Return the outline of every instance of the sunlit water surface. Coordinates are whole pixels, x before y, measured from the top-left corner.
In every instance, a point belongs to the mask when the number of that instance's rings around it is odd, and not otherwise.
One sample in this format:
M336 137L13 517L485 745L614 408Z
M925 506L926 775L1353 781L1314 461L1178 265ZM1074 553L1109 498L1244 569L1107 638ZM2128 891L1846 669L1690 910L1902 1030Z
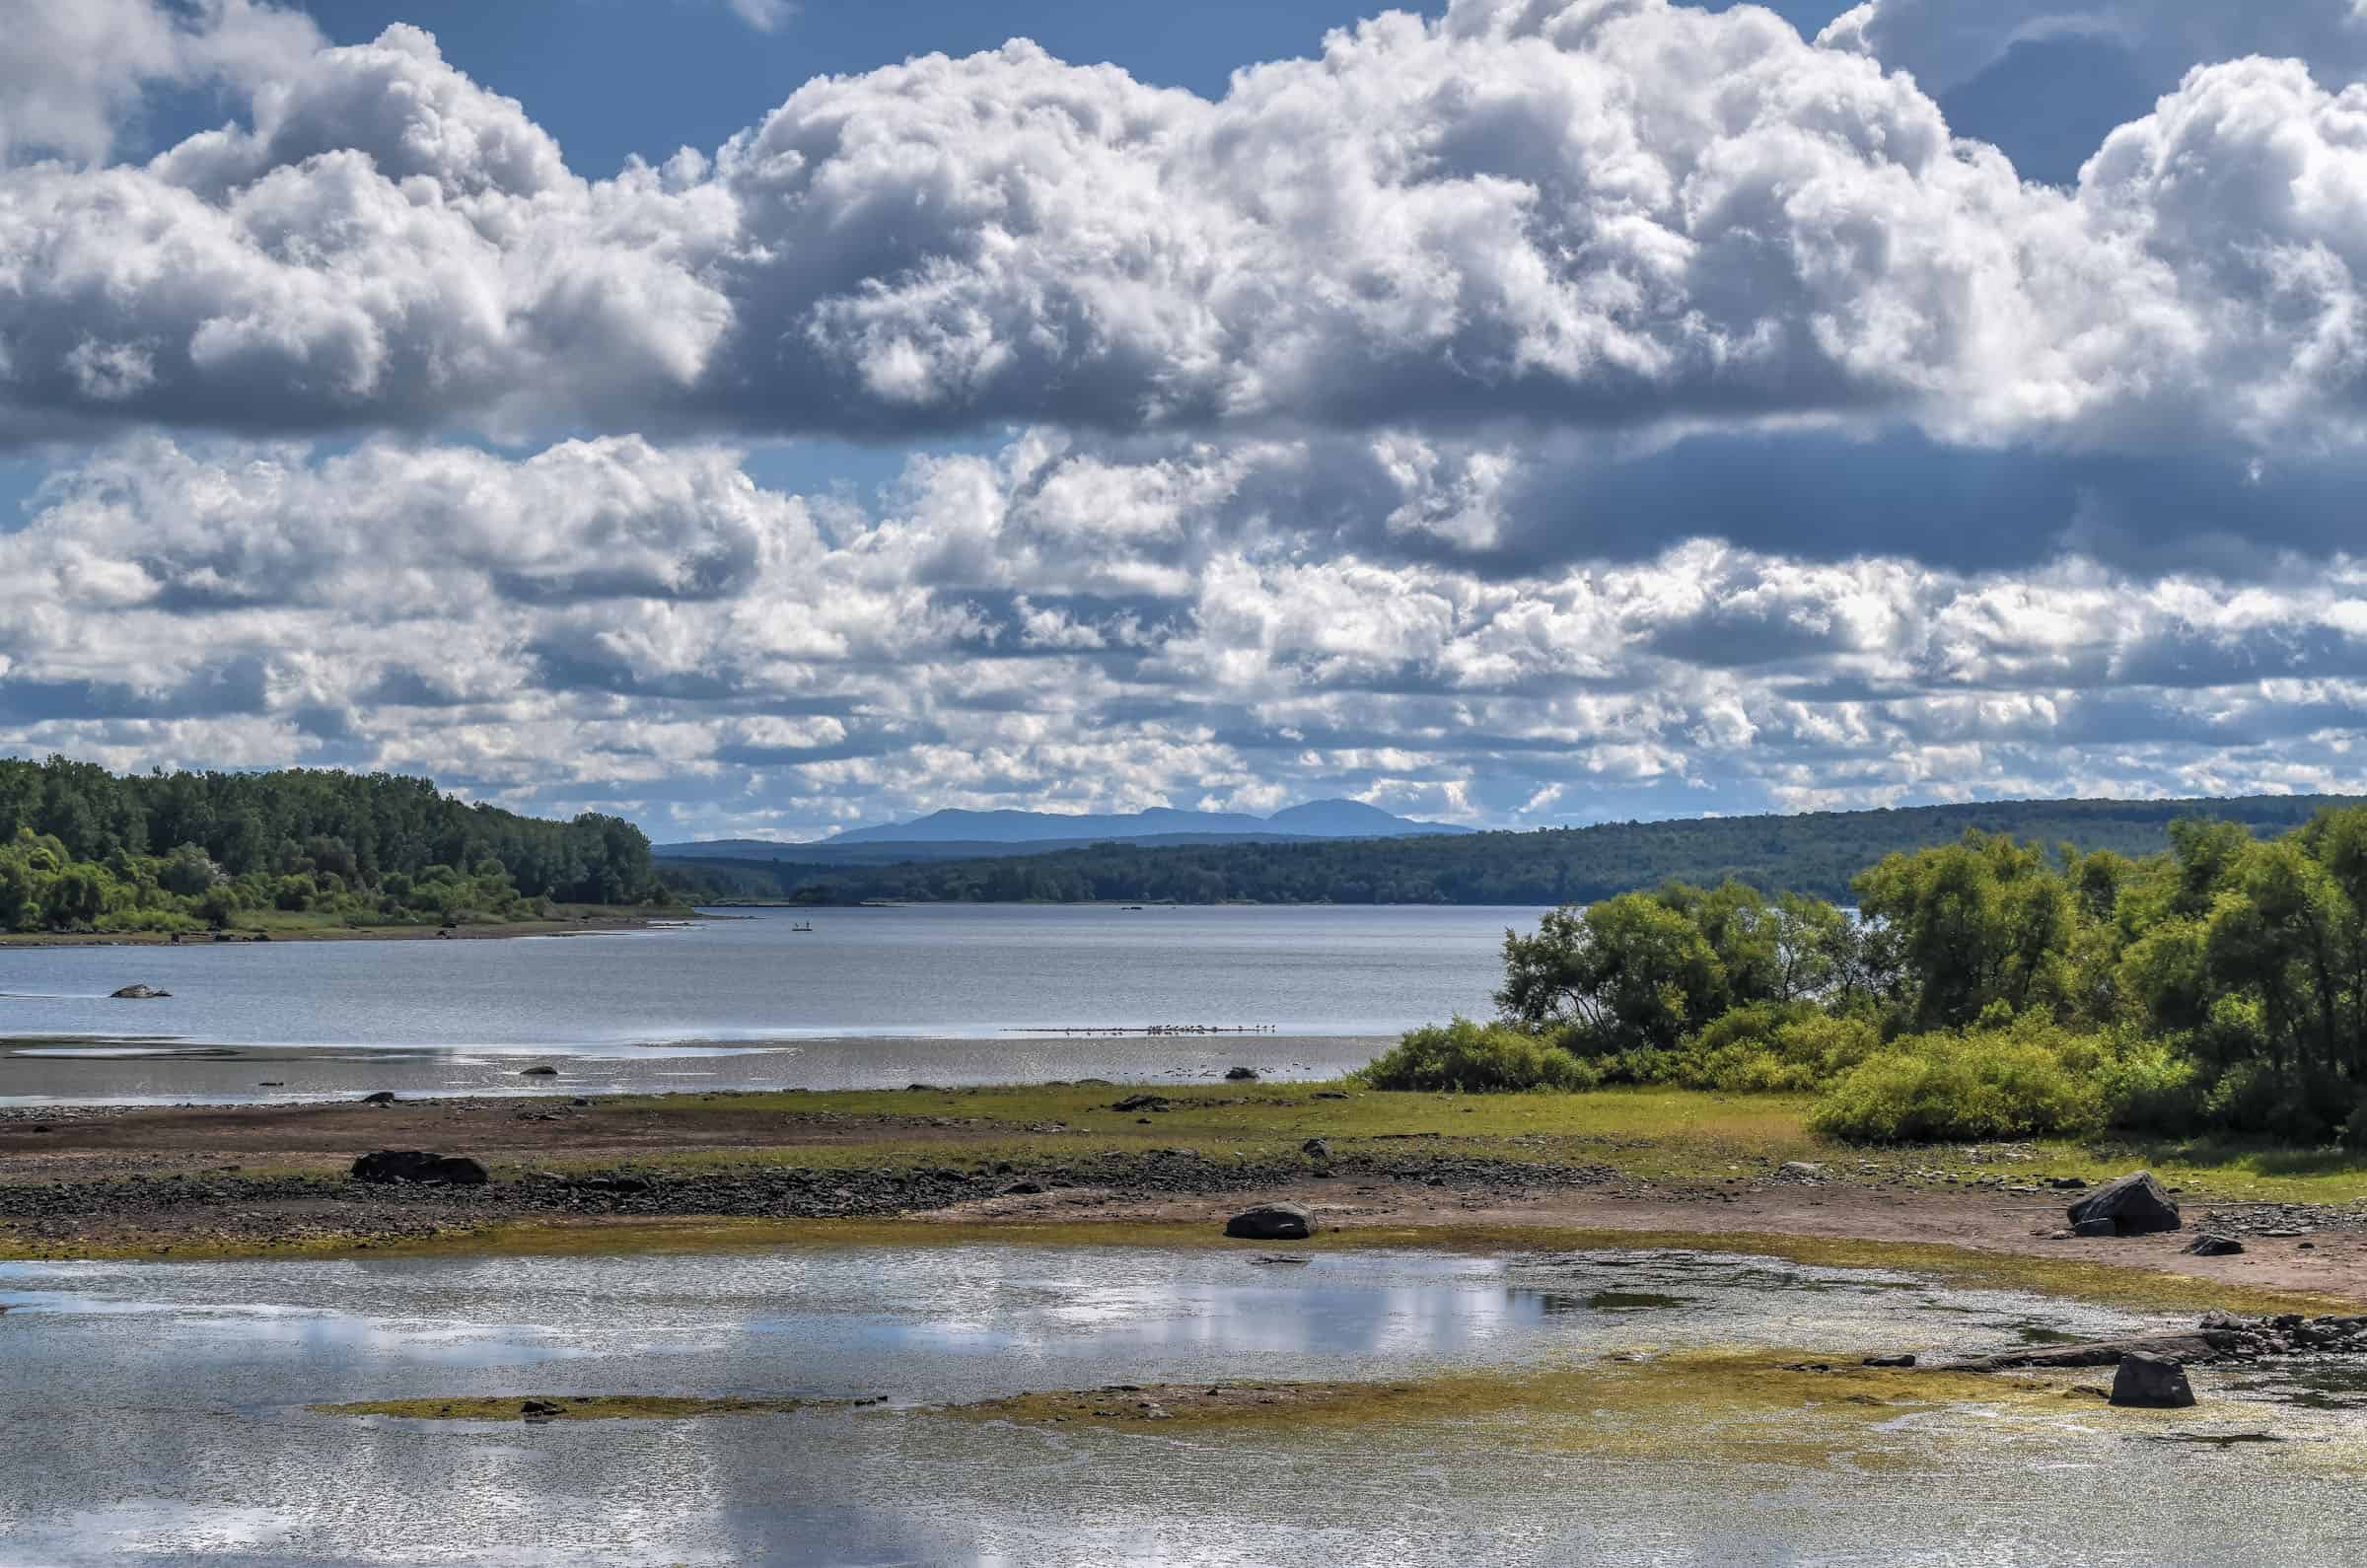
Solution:
M576 1090L898 1087L907 1082L987 1083L1094 1076L1132 1080L1211 1078L1239 1064L1278 1077L1328 1076L1369 1059L1376 1043L1411 1026L1487 1009L1504 929L1535 924L1537 910L1472 908L1150 908L979 905L738 913L687 928L500 941L409 941L0 949L0 1104L287 1101L385 1088L407 1094L526 1092L521 1066L553 1062ZM1257 1030L1256 1033L1144 1035L1153 1025ZM171 991L162 1001L114 1001L108 993L136 982Z
M703 1256L0 1266L0 1562L1374 1563L2238 1563L2356 1560L2358 1474L2331 1461L2362 1416L2255 1374L2249 1393L2206 1378L2199 1429L2275 1431L2293 1442L2226 1448L2151 1442L2163 1427L2084 1404L2034 1427L1973 1405L1901 1415L1871 1440L1897 1463L1750 1464L1703 1451L1646 1462L1537 1449L1489 1422L1275 1431L1039 1430L953 1421L924 1407L1007 1393L1128 1383L1413 1377L1425 1371L1543 1366L1702 1346L1950 1352L2009 1346L2036 1324L2085 1335L2167 1327L2169 1320L1999 1292L1951 1292L1911 1277L1684 1252L1488 1259L1421 1253L1318 1254L1303 1265L1257 1264L1255 1252L950 1247L912 1249L795 1249ZM879 1409L674 1422L441 1423L314 1415L306 1403L468 1393L884 1396Z

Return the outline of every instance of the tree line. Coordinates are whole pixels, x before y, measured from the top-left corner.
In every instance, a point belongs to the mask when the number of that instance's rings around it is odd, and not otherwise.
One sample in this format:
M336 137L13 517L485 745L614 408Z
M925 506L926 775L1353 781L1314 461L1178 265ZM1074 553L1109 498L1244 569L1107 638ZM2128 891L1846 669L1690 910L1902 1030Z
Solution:
M562 823L457 801L423 778L306 769L251 773L162 771L120 777L97 765L54 756L43 762L0 758L0 928L18 931L176 931L227 926L249 911L314 912L352 921L528 917L555 903L626 904L664 896L645 834L622 819L589 813Z
M1856 874L1888 853L1952 842L1970 829L2138 856L2166 849L2173 820L2203 814L2262 834L2290 830L2338 801L2328 798L2258 797L2206 802L2015 802L1797 816L1697 820L1447 837L1174 846L1109 844L1052 852L896 865L851 866L776 861L668 859L660 867L668 886L695 901L777 900L823 904L871 900L935 901L1392 903L1560 905L1587 903L1675 880L1709 887L1731 879L1768 891L1787 891L1834 901L1847 900Z
M1618 1082L1820 1094L1813 1120L1827 1131L1858 1138L2015 1137L2119 1128L2168 1132L2223 1131L2367 1147L2367 807L2325 810L2299 828L2263 841L2233 821L2179 820L2159 854L2041 847L1974 830L1954 844L1890 854L1852 880L1858 918L1826 899L1767 894L1734 881L1709 889L1680 884L1548 912L1534 931L1508 931L1495 1021L1417 1030L1367 1071L1382 1088L1575 1088Z

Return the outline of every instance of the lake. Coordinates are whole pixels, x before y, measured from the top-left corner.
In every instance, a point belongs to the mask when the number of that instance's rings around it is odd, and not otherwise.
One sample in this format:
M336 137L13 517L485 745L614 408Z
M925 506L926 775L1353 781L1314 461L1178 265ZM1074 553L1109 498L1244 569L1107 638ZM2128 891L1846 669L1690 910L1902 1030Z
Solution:
M1536 924L1535 908L1171 907L941 905L852 909L728 911L692 926L558 938L0 949L0 1104L287 1101L377 1088L416 1093L521 1093L520 1066L547 1060L582 1092L670 1089L899 1087L911 1080L967 1084L1084 1077L1191 1080L1246 1064L1273 1077L1327 1077L1368 1060L1378 1043L1414 1025L1487 1010L1505 928ZM136 982L171 991L161 1002L111 1001L108 993ZM1250 1034L1142 1034L1152 1026L1211 1026Z
M2015 1345L2034 1321L2086 1334L2140 1331L2176 1320L2006 1292L1954 1290L1911 1275L1686 1251L1477 1257L1417 1251L1320 1253L1299 1267L1259 1266L1249 1250L947 1246L773 1248L675 1256L0 1264L0 1563L1114 1563L2126 1564L2349 1561L2356 1550L2357 1414L2205 1375L2205 1405L2163 1420L2072 1399L1906 1403L1869 1417L1805 1409L1756 1438L1737 1411L1626 1403L1412 1422L1181 1432L975 1424L927 1407L1036 1390L1208 1381L1369 1380L1627 1363L1648 1380L1656 1358L1692 1351L1970 1352ZM870 1410L536 1426L313 1414L308 1404L473 1394L878 1397ZM2277 1435L2279 1444L2224 1448L2158 1441L2175 1433Z

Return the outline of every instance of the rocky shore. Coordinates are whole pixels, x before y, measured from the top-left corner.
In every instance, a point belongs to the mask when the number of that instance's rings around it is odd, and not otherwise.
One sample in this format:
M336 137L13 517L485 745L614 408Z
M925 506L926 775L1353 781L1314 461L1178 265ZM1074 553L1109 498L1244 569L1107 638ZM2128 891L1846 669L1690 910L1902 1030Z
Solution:
M873 1219L936 1211L1007 1197L1093 1205L1238 1194L1285 1186L1373 1190L1383 1184L1514 1200L1540 1192L1623 1187L1619 1175L1606 1167L1548 1167L1437 1153L1258 1160L1210 1158L1188 1148L1058 1163L981 1162L917 1169L724 1166L689 1172L630 1167L564 1174L535 1171L479 1185L362 1180L352 1176L250 1176L232 1169L193 1175L0 1184L0 1240L38 1252L68 1253L78 1242L105 1242L136 1235L176 1235L188 1245L287 1242L329 1236L393 1241L436 1236L449 1230L540 1220L669 1218Z

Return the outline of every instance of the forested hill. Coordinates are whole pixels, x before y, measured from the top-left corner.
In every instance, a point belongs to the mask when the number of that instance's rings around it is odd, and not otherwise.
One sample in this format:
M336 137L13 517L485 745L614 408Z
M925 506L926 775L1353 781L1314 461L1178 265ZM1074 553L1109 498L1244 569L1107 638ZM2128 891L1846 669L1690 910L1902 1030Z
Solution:
M1730 877L1761 888L1846 901L1851 879L1889 853L1951 842L1970 829L2005 833L2051 848L2060 843L2136 855L2167 848L2169 822L2188 816L2230 820L2262 836L2298 826L2327 806L2356 803L2346 797L2250 797L2224 800L2006 802L1860 812L1683 820L1432 838L1164 847L1106 844L1054 853L880 867L712 861L661 864L667 883L688 895L848 902L862 899L1530 904L1583 903L1675 880L1710 886Z
M258 773L162 773L119 777L99 766L54 757L44 763L0 759L0 930L164 931L259 923L245 917L266 913L347 925L452 919L532 917L549 902L622 904L662 895L646 835L624 820L588 813L564 823L457 801L423 778L301 769Z

